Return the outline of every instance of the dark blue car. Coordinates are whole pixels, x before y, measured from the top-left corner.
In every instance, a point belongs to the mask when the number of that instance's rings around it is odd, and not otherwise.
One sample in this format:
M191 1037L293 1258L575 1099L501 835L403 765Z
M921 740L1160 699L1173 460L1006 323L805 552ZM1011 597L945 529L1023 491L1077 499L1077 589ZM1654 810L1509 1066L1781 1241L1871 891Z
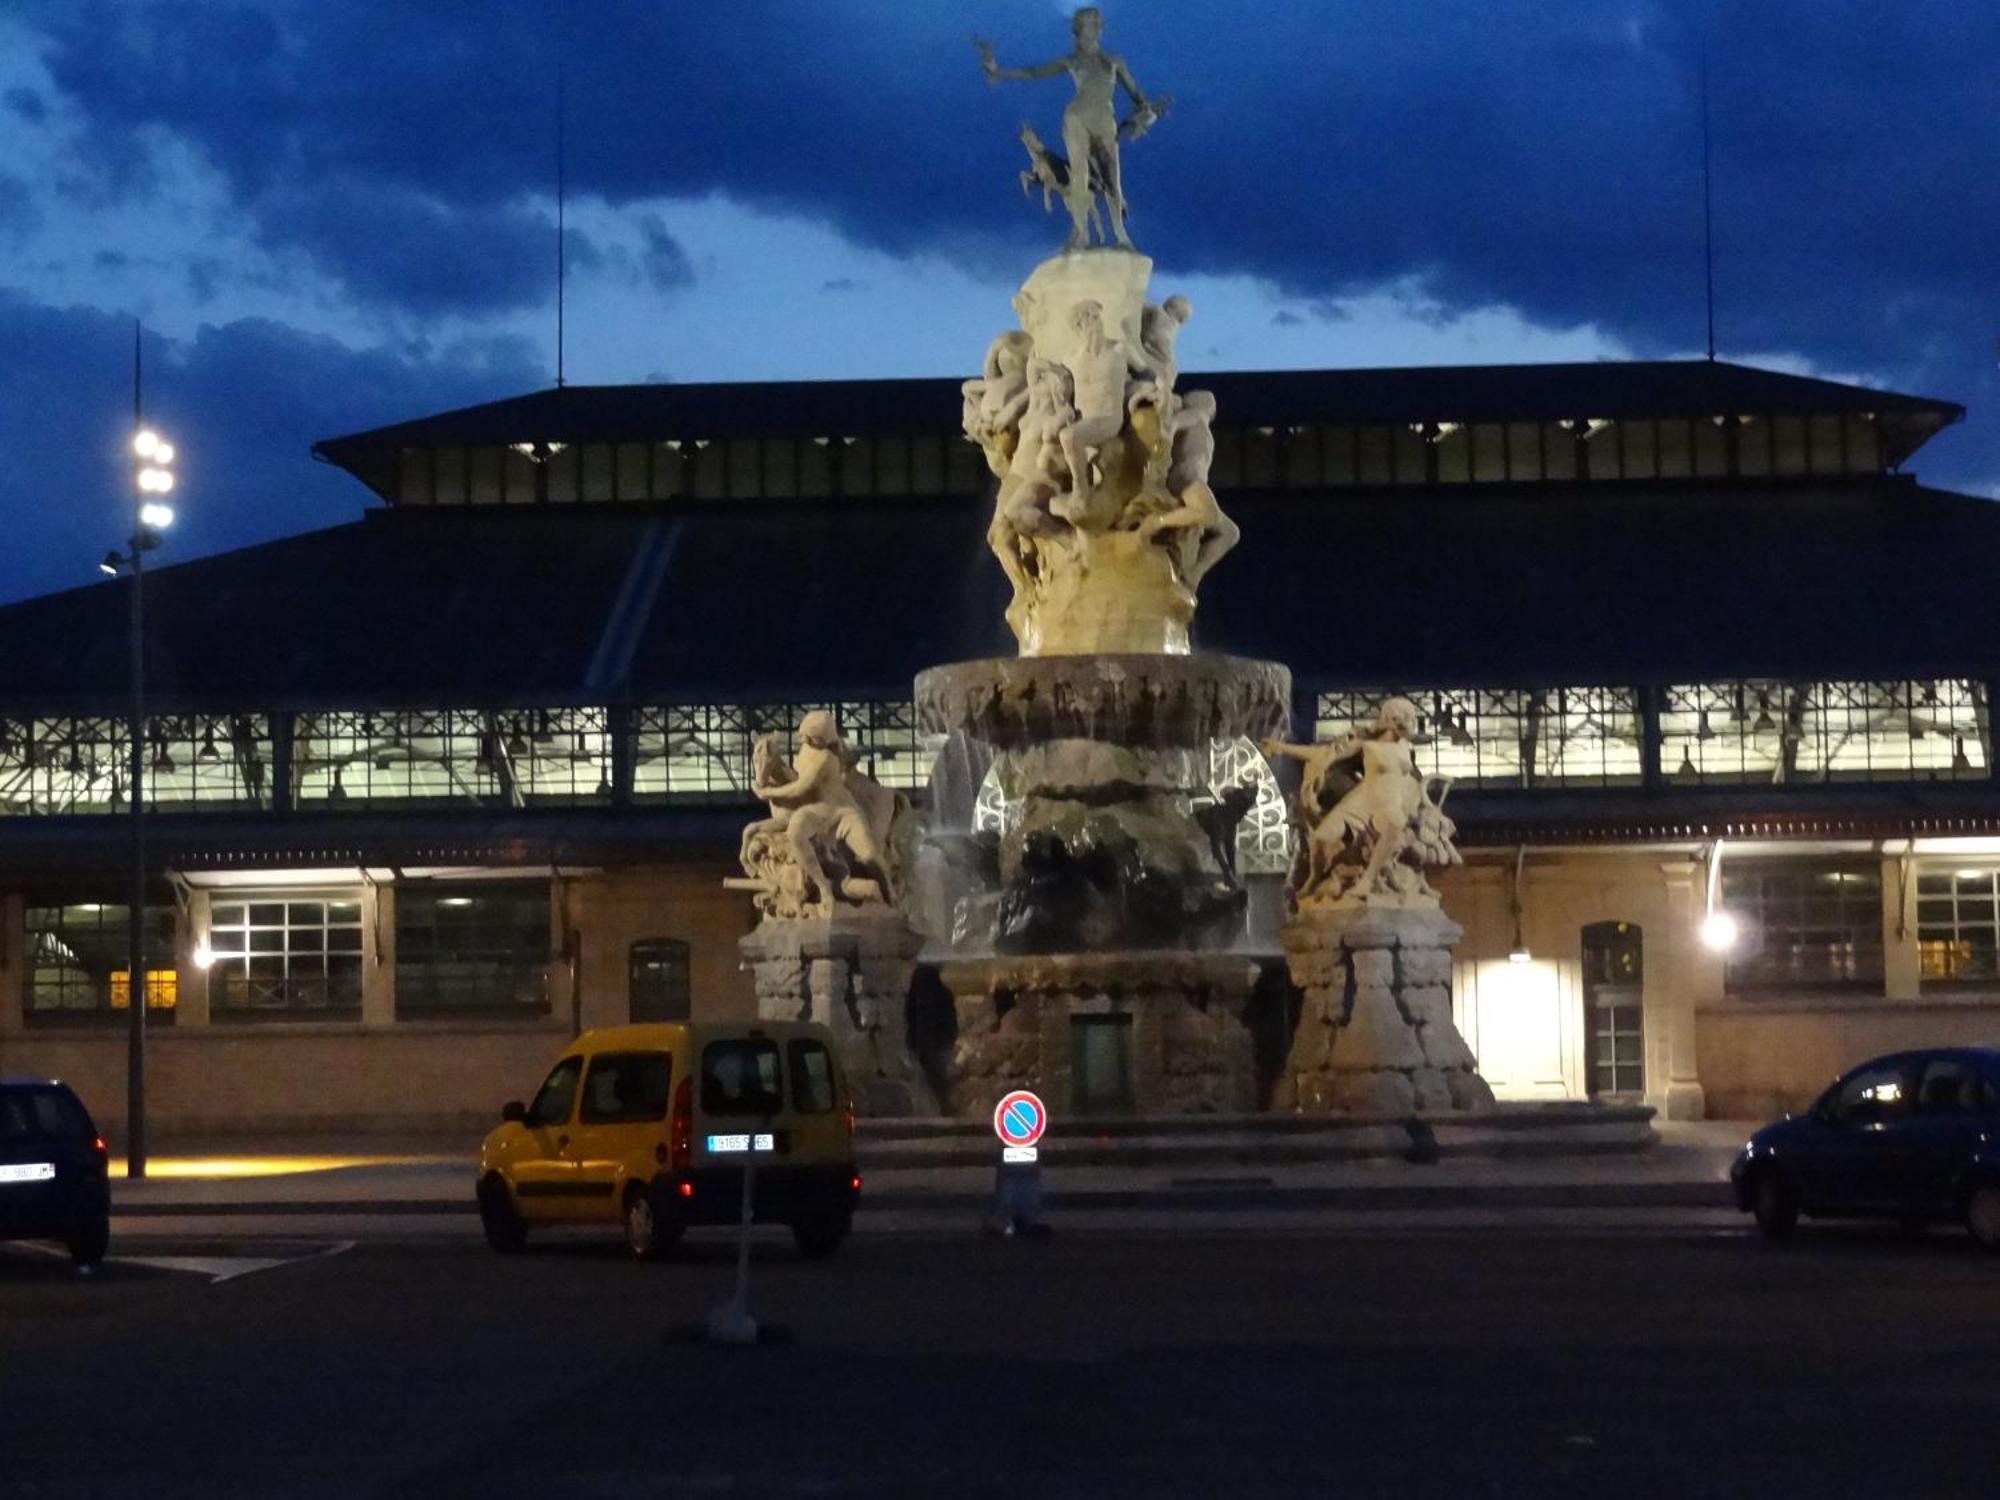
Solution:
M0 1079L0 1239L51 1239L65 1244L78 1267L95 1267L105 1256L108 1242L109 1201L107 1148L83 1104L67 1086L57 1081Z
M1753 1136L1731 1169L1738 1207L1754 1214L1760 1230L1771 1237L1790 1233L1799 1217L1890 1217L1913 1231L1941 1221L1963 1222L1984 1246L2000 1249L2000 1050L1956 1048L1900 1053L1869 1061L1843 1076L1806 1112L1767 1126Z

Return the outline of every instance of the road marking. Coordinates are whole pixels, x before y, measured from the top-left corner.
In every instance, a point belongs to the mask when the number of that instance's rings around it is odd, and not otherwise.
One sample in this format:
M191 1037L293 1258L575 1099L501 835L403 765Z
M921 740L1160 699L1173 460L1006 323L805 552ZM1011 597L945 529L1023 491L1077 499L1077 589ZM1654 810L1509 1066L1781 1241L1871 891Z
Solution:
M259 1272L309 1260L329 1258L354 1249L355 1241L347 1240L316 1247L305 1253L277 1256L229 1255L107 1255L107 1263L134 1265L167 1271L208 1276L211 1285L217 1285Z

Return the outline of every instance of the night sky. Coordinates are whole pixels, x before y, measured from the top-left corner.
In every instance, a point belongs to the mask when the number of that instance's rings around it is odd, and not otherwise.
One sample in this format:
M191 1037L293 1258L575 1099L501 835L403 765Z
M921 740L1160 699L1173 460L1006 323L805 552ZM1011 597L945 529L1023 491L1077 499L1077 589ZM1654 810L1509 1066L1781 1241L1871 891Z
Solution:
M568 82L568 378L575 383L973 373L1014 287L1066 227L1018 192L1020 122L1057 141L1067 80L985 87L969 37L988 35L1011 66L1067 50L1067 4L727 0L0 0L0 600L94 582L96 560L126 534L132 319L145 319L148 409L183 451L168 561L352 519L370 497L357 483L309 458L314 439L549 385L553 380L557 59ZM2000 4L1969 0L1109 0L1106 41L1172 109L1124 158L1135 240L1158 261L1155 290L1192 296L1186 368L1347 366L1686 356L1703 352L1701 54L1709 54L1718 336L1722 357L1947 398L1971 410L1916 460L1925 481L2000 499Z

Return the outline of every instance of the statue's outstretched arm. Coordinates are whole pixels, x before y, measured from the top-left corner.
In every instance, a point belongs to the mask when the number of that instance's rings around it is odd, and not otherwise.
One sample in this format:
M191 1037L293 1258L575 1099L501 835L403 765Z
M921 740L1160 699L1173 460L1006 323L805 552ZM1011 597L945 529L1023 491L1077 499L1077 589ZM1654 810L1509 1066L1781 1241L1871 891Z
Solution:
M1059 75L1067 71L1070 60L1066 57L1025 68L1010 68L999 65L992 44L976 37L973 43L980 53L982 69L989 85L1002 81L1030 81Z

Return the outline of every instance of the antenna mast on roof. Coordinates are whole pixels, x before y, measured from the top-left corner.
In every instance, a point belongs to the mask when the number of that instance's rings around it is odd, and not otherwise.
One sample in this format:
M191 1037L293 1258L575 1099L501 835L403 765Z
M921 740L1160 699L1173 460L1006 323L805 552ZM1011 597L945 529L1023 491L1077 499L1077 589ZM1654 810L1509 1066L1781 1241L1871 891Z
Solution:
M1701 53L1702 177L1704 218L1704 243L1707 359L1713 363L1716 358L1714 271L1712 201L1712 166L1710 114L1708 47L1704 36Z
M558 229L557 240L557 279L556 386L561 389L565 384L565 299L566 267L565 225L566 197L566 145L565 134L566 92L565 61L560 52L560 38L557 62L556 137L556 188Z

